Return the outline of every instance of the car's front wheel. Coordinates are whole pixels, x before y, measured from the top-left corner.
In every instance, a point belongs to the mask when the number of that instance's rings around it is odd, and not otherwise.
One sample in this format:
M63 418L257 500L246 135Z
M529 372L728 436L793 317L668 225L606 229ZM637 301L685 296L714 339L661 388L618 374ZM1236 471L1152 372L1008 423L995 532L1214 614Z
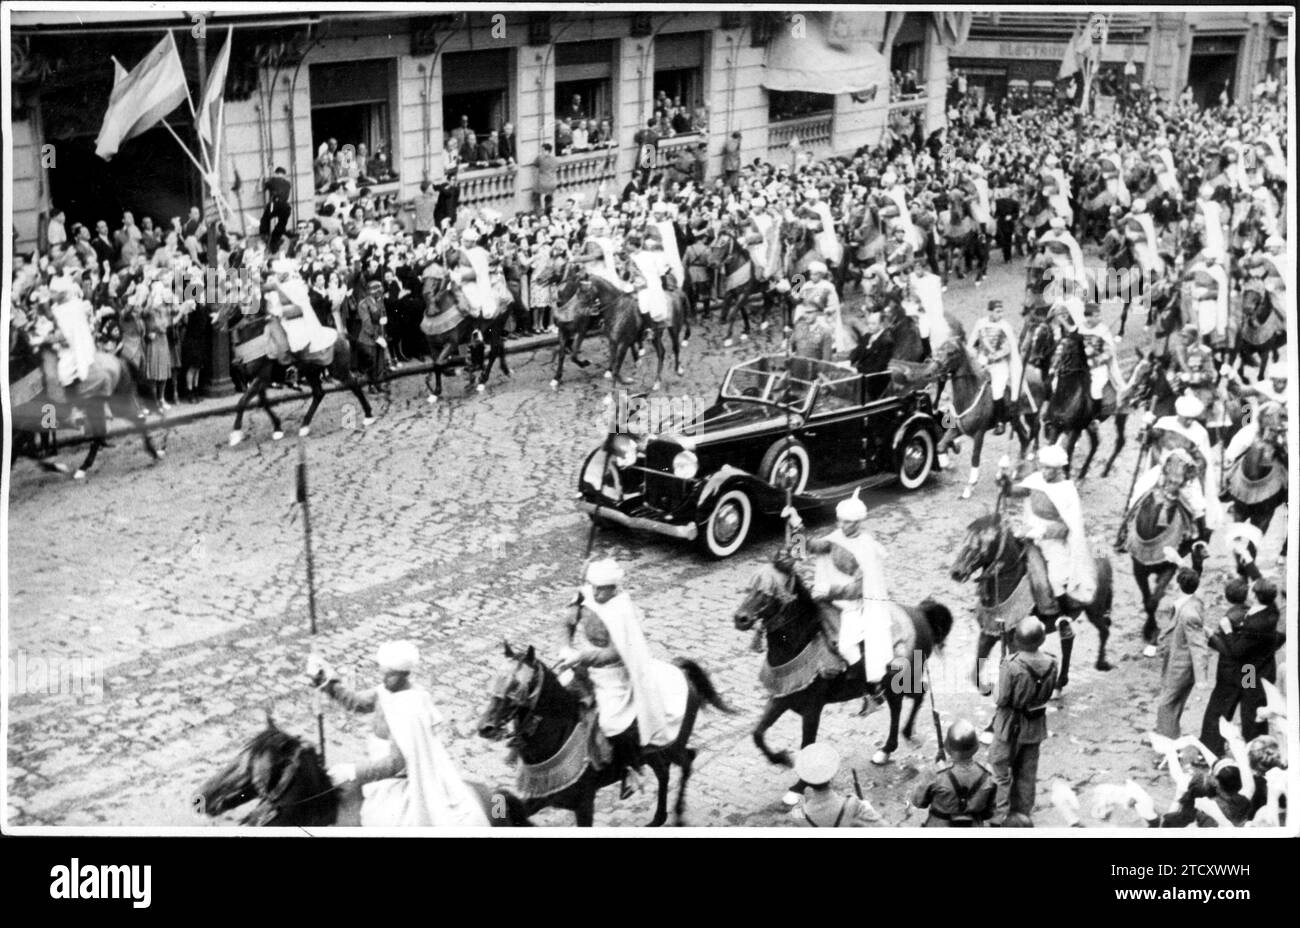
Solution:
M935 447L934 439L928 430L922 427L916 427L905 436L899 447L897 455L898 464L897 473L900 485L907 490L915 490L924 484L930 475L933 466Z
M753 507L748 495L738 488L726 491L720 496L702 525L700 538L704 548L712 557L725 558L736 552L746 542L753 520Z

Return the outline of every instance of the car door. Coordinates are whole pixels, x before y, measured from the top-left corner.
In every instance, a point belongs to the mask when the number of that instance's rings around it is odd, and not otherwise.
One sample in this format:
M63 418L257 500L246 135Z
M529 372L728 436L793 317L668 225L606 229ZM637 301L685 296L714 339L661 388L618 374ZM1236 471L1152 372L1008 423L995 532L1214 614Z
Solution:
M810 489L841 483L854 478L861 472L864 430L861 403L861 378L849 378L830 384L819 384L810 414L801 436L808 450L811 466Z

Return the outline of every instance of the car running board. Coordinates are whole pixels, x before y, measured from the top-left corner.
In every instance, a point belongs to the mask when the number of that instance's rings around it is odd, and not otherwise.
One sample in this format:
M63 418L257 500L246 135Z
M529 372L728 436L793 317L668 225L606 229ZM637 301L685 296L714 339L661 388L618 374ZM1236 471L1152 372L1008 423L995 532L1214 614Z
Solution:
M793 499L796 508L808 508L826 505L847 498L856 489L868 490L897 481L895 474L878 474L864 480L857 480L815 491L807 492L795 495Z

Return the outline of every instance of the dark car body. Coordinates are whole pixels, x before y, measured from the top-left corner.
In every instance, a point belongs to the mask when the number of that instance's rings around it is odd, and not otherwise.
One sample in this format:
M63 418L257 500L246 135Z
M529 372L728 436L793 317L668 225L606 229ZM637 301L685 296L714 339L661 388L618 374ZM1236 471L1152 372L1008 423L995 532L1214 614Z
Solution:
M842 498L856 489L898 480L909 490L924 484L935 462L935 449L942 431L926 391L894 392L888 373L864 375L839 365L806 357L764 356L729 369L715 404L676 431L646 436L614 433L586 458L579 479L580 507L595 519L702 543L713 556L726 557L742 545L756 514L778 515L789 501L796 510L818 507Z

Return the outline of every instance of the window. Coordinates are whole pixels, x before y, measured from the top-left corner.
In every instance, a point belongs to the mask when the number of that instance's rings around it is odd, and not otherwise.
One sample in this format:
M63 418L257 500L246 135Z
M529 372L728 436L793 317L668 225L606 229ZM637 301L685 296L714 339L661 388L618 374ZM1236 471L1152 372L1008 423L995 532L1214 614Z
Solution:
M310 66L311 117L313 157L322 145L334 139L340 152L350 145L357 158L358 177L381 182L395 178L392 154L391 100L395 77L393 59L382 59ZM318 176L318 189L328 185ZM361 162L364 146L365 163Z
M508 49L447 53L442 60L442 123L444 133L451 134L467 126L473 136L473 143L469 142L470 135L462 133L461 163L467 166L496 159L479 157L488 154L480 149L493 131L500 132L504 124L512 120L510 109L510 77L513 72Z
M703 130L704 80L705 35L701 33L674 34L655 38L655 63L653 95L655 112L663 110L675 133L681 134Z
M890 53L890 63L891 75L897 88L893 98L906 99L924 94L926 42L931 13L907 13L894 38Z
M834 108L834 95L796 91L790 92L769 90L769 121L780 121L796 119L815 115L832 113Z
M612 144L614 101L613 97L614 43L610 41L597 41L561 44L556 46L555 105L556 121L556 153L561 154ZM588 140L583 142L583 132Z

